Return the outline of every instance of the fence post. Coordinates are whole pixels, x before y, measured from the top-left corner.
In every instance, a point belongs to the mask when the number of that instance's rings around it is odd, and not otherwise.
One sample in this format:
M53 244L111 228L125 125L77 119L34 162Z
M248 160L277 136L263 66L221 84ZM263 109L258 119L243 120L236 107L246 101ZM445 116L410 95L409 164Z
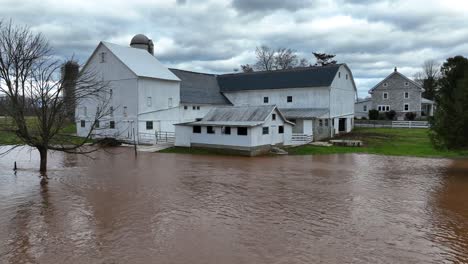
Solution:
M412 121L409 121L409 128L412 128Z

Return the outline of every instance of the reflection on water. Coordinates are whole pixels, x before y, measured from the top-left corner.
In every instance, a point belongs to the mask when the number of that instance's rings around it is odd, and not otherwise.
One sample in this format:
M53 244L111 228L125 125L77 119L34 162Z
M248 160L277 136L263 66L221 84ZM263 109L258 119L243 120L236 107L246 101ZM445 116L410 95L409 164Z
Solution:
M468 161L459 160L427 159L365 155L348 155L265 157L252 158L140 153L136 159L131 149L115 148L108 152L95 153L96 159L55 153L50 157L49 186L39 186L38 163L36 152L15 151L0 159L0 263L320 263L431 263L468 262ZM11 169L16 160L20 169L15 175Z

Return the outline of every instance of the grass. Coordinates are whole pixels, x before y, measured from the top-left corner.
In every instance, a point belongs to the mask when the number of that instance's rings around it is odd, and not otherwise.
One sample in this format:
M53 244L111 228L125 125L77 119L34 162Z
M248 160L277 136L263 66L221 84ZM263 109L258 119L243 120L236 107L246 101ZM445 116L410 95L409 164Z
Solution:
M428 129L415 129L377 128L356 128L350 133L338 137L335 139L350 139L363 141L365 147L351 147L331 146L331 147L307 145L292 147L286 149L290 155L310 155L333 154L358 153L363 153L383 155L398 156L431 157L442 157L449 158L468 157L468 150L462 151L452 151L435 149L431 144L428 133ZM223 151L212 149L173 147L160 151L163 153L174 153L204 155L227 155Z
M0 145L11 145L22 144L22 141L18 138L14 132L9 131L14 125L11 119L6 117L0 116ZM57 136L56 140L59 142L63 140L70 142L74 142L76 143L81 142L81 139L72 135L76 132L76 126L73 122L65 126L62 130L60 136ZM27 123L28 127L33 131L36 123L36 117L27 117Z
M328 154L351 153L364 153L384 155L401 156L430 157L468 157L468 150L462 151L457 151L439 150L433 147L430 141L428 133L428 129L415 129L377 128L355 128L351 133L338 137L340 139L347 139L362 140L365 147L345 147L335 146L327 147L307 145L286 149L290 154L297 155Z

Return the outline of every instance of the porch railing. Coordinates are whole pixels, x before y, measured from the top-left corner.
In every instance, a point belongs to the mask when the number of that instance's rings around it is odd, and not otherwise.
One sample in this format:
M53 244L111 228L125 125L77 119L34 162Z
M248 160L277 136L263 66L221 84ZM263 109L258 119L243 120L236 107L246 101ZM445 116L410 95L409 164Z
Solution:
M384 127L391 128L429 128L429 123L426 121L396 121L374 120L355 120L354 126L359 127L369 127L380 128Z

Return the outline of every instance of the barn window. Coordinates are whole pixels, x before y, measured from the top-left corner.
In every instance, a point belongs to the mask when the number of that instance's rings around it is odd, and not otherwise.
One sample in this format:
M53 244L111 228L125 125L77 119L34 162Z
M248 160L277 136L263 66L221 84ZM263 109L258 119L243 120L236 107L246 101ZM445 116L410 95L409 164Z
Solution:
M222 134L230 135L231 133L231 127L222 127Z
M325 126L328 127L329 125L329 120L327 119L325 119Z
M111 99L113 95L113 90L111 88L109 93L110 97Z
M279 126L278 128L278 132L279 134L283 134L284 132L284 126Z
M207 133L210 134L215 134L215 131L213 126L207 126Z
M196 109L199 110L200 110L200 106L197 106Z
M193 133L201 133L201 126L193 126Z
M346 81L348 78L348 74L346 74Z
M383 94L383 99L388 99L388 94L389 93L385 92Z
M276 120L276 114L272 114L272 120Z
M106 52L105 54L105 52L101 52L100 55L100 60L101 58L100 63L105 63Z
M153 128L153 121L146 121L146 130L152 130Z
M409 86L409 82L405 82L405 86Z
M366 112L367 112L367 105L364 105L363 107L363 111Z
M388 83L386 82L382 84L384 85L382 86L387 87L388 85Z
M109 112L110 116L113 116L114 110L113 106L110 106L110 111L109 109L110 114Z
M151 107L152 105L152 97L147 97L147 107Z
M248 134L247 129L247 127L238 127L237 130L237 135L246 135Z
M124 106L123 109L123 113L124 117L127 117L127 106Z
M293 101L293 100L292 96L287 96L287 102L289 103Z
M184 105L184 110L187 110L188 108L188 106Z
M192 109L195 110L196 110L196 106L192 106Z
M341 78L341 72L339 72L338 77Z
M262 134L264 135L269 134L269 127L263 127L262 130Z
M321 119L319 119L319 126L322 127L323 125L323 120Z
M115 121L110 121L109 125L110 129L114 129L115 127Z
M409 98L409 92L405 92L404 94L404 98L407 99Z
M173 100L171 96L169 99L168 97L168 107L172 107L173 105Z
M404 104L404 111L409 111L409 104Z
M81 120L80 123L81 127L85 127L85 122L86 124L85 120Z
M83 112L84 116L87 116L87 107L83 107Z
M100 127L100 123L99 120L96 120L95 123L95 128L99 128Z
M263 100L264 103L269 103L269 97L264 97Z

